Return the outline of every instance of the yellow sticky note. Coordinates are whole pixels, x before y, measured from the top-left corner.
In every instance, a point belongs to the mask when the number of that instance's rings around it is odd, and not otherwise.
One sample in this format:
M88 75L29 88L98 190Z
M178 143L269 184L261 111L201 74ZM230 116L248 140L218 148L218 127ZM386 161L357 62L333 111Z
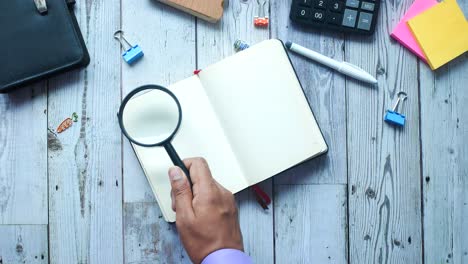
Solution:
M462 11L455 0L445 0L417 16L409 20L407 23L418 43L424 53L431 68L434 70L452 60L462 54L468 51L468 22L465 18Z

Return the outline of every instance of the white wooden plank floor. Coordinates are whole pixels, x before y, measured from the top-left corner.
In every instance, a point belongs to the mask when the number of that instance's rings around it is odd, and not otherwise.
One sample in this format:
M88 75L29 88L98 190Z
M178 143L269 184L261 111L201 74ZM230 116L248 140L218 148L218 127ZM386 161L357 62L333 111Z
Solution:
M249 189L237 195L246 252L258 263L468 263L468 107L468 54L464 55L435 73L388 36L413 0L382 1L377 31L372 37L362 38L298 27L289 21L290 0L270 0L268 11L271 25L269 30L253 28L252 17L259 12L256 0L230 0L221 23L209 24L152 0L114 0L106 1L78 0L75 11L91 56L91 63L86 70L75 71L0 97L0 263L189 263L189 259L181 245L174 226L166 223L129 145L121 136L115 115L123 95L139 85L150 83L167 85L191 75L194 69L204 67L234 53L232 45L237 38L252 44L271 38L296 41L339 60L347 60L378 76L378 88L352 80L296 55L290 55L309 101L330 147L328 155L305 163L261 184L274 200L268 212L260 209ZM399 90L407 91L410 97L403 107L409 121L404 129L395 129L382 122L384 111L391 106ZM125 30L127 39L143 48L146 56L131 68L121 60L119 45L111 35L119 28ZM58 136L52 132L62 119L77 111L80 121ZM458 0L464 11L468 15L468 0Z

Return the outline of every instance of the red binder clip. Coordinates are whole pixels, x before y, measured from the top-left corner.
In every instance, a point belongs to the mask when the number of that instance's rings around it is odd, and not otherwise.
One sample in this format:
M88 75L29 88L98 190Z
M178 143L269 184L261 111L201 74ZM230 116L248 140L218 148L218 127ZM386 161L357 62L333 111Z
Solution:
M262 27L264 28L268 27L269 23L269 17L265 15L265 5L267 2L266 0L262 2L262 4L259 3L259 0L257 0L257 2L259 5L259 14L258 16L254 16L254 26L258 27Z

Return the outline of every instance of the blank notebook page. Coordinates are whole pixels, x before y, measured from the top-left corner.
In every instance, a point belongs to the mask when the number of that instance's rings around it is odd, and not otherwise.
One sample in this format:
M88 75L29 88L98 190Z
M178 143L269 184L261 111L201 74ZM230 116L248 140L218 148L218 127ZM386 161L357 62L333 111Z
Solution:
M241 171L235 156L216 117L198 78L194 76L170 86L169 89L176 95L180 102L183 113L182 122L179 130L172 142L181 159L192 157L205 157L208 161L214 178L221 184L232 192L236 192L249 186ZM170 194L171 188L168 176L168 169L173 165L168 155L163 147L152 147L150 148L133 145L136 154L143 168L163 214L166 220L170 222L175 221L175 213L172 211ZM153 98L146 94L135 99L140 101L141 104L150 104L154 102Z
M309 106L283 45L279 40L267 40L222 61L203 69L199 75L207 94L247 180L250 185L262 181L312 157L316 156L327 151L327 146Z

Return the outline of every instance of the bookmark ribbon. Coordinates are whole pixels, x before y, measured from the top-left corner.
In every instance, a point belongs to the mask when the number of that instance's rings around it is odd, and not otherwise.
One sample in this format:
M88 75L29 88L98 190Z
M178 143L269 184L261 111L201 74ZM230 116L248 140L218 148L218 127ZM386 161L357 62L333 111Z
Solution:
M264 210L269 209L268 206L269 205L271 204L271 199L266 192L265 192L256 184L252 186L251 187L255 195L257 202L261 205Z

